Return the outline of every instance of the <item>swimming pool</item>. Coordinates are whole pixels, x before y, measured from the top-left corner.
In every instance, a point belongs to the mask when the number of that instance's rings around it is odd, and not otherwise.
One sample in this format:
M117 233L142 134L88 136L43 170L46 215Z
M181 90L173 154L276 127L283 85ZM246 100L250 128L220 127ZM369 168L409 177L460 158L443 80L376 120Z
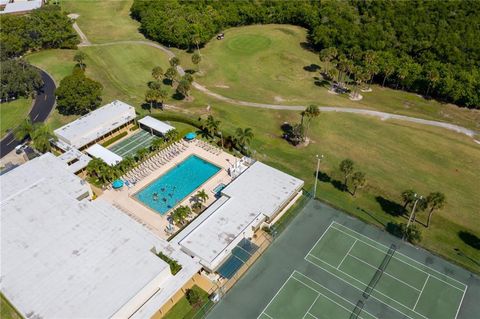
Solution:
M157 212L163 215L180 202L187 196L218 172L221 168L197 156L191 155L186 159L150 184L135 194L134 197L145 205Z

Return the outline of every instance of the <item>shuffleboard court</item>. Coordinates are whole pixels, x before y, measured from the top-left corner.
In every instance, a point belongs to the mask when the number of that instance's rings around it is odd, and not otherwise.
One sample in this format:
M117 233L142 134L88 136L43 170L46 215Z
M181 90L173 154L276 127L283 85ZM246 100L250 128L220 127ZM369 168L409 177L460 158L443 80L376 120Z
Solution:
M122 157L134 156L139 149L146 148L150 146L153 140L157 139L159 137L152 135L148 132L141 129L140 128L139 132L133 134L125 138L108 148L111 151Z

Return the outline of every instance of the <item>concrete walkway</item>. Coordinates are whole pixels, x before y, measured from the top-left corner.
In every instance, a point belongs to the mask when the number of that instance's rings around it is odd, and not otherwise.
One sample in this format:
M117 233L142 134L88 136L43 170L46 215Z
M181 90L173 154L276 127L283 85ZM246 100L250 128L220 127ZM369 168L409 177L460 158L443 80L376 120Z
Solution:
M323 112L331 112L348 113L376 117L382 120L387 120L391 119L409 122L442 128L466 135L473 138L479 133L475 131L458 125L439 121L429 120L413 117L365 109L341 107L321 106L320 109ZM218 100L226 102L231 104L257 108L280 110L301 111L307 107L303 105L284 105L259 103L234 99L226 97L211 91L207 88L197 82L192 83L194 88ZM73 26L83 41L79 46L106 46L118 44L132 44L145 45L153 47L163 51L170 59L176 55L170 49L157 43L145 40L131 40L115 41L98 44L92 44L75 22ZM181 66L177 66L177 70L182 77L185 73L185 71ZM476 143L480 144L480 141L474 140Z

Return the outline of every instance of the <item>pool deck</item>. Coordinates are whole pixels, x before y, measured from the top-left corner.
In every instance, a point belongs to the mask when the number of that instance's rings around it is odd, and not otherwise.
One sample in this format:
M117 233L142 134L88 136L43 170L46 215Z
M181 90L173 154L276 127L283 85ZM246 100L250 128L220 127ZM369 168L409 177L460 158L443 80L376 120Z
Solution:
M134 198L134 194L161 176L191 155L195 155L204 159L220 167L222 169L203 184L191 194L186 197L179 205L191 205L191 196L203 188L210 197L204 205L208 207L216 200L213 191L215 187L222 183L227 185L233 180L228 174L228 170L238 158L225 152L215 155L198 146L196 141L188 144L188 148L172 160L138 182L133 187L129 188L125 187L120 190L106 190L99 198L107 201L126 213L139 222L143 224L156 234L162 238L167 239L170 235L166 233L165 229L168 225L167 217L169 213L161 215L144 205ZM179 228L175 226L173 233Z

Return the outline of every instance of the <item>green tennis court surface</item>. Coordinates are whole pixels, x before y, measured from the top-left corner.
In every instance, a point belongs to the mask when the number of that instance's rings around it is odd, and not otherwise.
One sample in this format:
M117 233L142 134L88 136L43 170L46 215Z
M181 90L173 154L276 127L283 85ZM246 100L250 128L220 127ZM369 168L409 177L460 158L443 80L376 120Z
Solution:
M302 273L294 271L274 297L259 317L261 319L279 318L279 319L302 318L350 318L351 312L355 305ZM365 319L375 319L376 317L365 311L358 317Z
M227 318L244 319L258 318L263 319L325 319L370 319L374 318L389 319L466 319L477 318L480 311L480 277L420 248L411 245L378 228L364 223L320 202L311 200L300 212L287 228L276 237L272 244L226 295L224 295L208 315L207 319L223 319ZM383 269L378 277L379 268Z
M428 318L455 319L467 288L466 285L444 274L438 272L398 252L395 252L369 297L381 302L408 318ZM385 257L389 248L340 224L333 222L310 251L305 258L309 262L331 274L361 291L365 290L371 281Z
M140 129L138 133L135 133L116 143L107 149L113 152L122 157L134 156L139 149L146 148L150 146L153 140L158 138L157 136L153 135L146 131Z

